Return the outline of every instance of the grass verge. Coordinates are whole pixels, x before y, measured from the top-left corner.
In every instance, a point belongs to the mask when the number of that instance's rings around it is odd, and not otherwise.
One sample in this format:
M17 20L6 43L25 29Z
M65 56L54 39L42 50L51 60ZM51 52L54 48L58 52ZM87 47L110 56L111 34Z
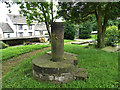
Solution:
M17 56L21 54L22 54L32 51L44 48L49 46L51 45L27 45L25 46L11 47L10 47L3 49L0 50L0 53L2 53L2 61L3 61L9 58ZM65 38L64 43L73 41L75 40L68 40L66 39Z
M12 71L5 75L2 79L3 82L2 83L3 88L117 88L118 86L118 54L116 53L112 53L103 51L98 49L88 48L84 48L78 45L65 45L65 46L64 50L68 52L77 54L78 55L77 57L79 61L79 67L87 69L89 78L86 81L86 82L79 80L70 82L70 83L63 84L61 85L57 84L53 84L42 82L38 82L33 79L32 72L32 59L39 55L37 55L30 58L24 61L20 64L14 68L13 69ZM45 53L46 52L38 54L41 55Z
M17 56L21 54L25 53L36 50L44 48L49 46L51 45L27 45L25 46L14 47L10 47L3 49L1 49L0 52L2 52L2 61L4 61L9 58Z
M64 43L71 42L71 41L75 41L76 40L72 40L64 39Z

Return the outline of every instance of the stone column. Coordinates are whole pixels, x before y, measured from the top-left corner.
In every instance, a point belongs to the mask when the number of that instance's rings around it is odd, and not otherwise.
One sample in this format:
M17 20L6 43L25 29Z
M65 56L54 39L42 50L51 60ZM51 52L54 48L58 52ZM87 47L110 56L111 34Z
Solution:
M64 58L64 28L65 26L63 22L53 22L51 26L51 42L52 56L52 61L56 61L54 62L64 60L63 56Z

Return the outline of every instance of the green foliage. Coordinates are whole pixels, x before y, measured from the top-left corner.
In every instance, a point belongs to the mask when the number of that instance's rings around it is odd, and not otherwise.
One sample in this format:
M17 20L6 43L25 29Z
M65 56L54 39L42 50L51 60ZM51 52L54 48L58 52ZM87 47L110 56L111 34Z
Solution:
M1 50L0 51L2 51L2 60L4 61L9 58L17 56L21 54L25 53L39 49L40 49L50 46L48 45L25 45L27 46L13 47L9 47L5 49Z
M1 41L0 42L0 49L3 49L8 47L9 45L6 44Z
M70 23L67 22L65 26L64 37L66 39L74 40L77 30L77 29L74 24L73 24L69 22Z
M45 33L45 35L48 35L48 33Z
M119 7L120 9L120 2L59 2L59 9L58 14L67 20L69 20L76 23L80 23L91 19L92 17L90 16L95 15L97 15L99 10L98 11L98 7L100 7L102 12L102 16L106 18L106 16L108 20L111 19L116 19L120 14ZM96 16L97 18L95 19L98 19L98 16Z
M73 81L69 83L58 85L60 84L53 84L49 83L41 82L36 81L33 77L32 68L32 62L33 58L34 58L40 55L44 54L45 53L40 53L40 54L36 56L32 56L31 58L27 59L20 64L13 68L13 70L4 76L3 75L2 82L2 86L3 90L5 88L118 88L119 83L118 80L118 55L117 53L113 53L105 52L101 50L97 49L87 48L80 47L79 45L65 45L65 51L79 55L77 56L79 63L78 61L78 66L81 68L86 68L88 72L88 77L90 77L86 79L86 82L85 82L81 80Z
M18 5L20 5L20 10L21 8L20 13L21 14L25 16L26 16L27 22L28 24L32 23L32 20L36 20L38 22L46 22L48 24L52 22L54 18L52 16L54 12L52 11L53 5L53 3L52 2L48 3L50 2L24 2L26 3L22 2L17 2Z
M119 18L120 12L120 2L59 2L59 11L58 11L60 16L63 16L64 19L78 24L92 19L93 15L95 15L97 23L97 31L99 32L98 34L97 43L97 47L99 48L103 48L104 46L104 39L103 41L104 37L103 39L104 35L104 31L106 30L106 25L107 27L108 20L115 20L118 16Z
M64 43L71 42L75 40L72 40L64 39Z
M89 21L86 22L80 25L79 35L79 39L80 38L84 39L91 38L91 31L93 30L92 26L93 26L91 22Z
M118 42L118 37L120 32L118 31L118 27L114 26L109 26L106 30L106 36L105 41L107 46L115 46Z
M114 25L118 27L118 26L120 22L120 20L116 19L117 20L110 20L108 21L108 25L106 26Z

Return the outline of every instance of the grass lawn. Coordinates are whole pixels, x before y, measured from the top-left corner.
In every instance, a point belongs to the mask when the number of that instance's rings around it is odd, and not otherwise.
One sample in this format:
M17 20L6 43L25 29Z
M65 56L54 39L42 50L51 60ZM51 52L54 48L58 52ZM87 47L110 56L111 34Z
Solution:
M64 43L71 42L71 41L75 41L76 40L72 40L64 39Z
M49 46L51 45L26 45L26 46L12 47L10 47L3 49L0 50L0 53L2 53L2 60L4 61L9 58L17 56L21 54L25 53L36 50L44 48ZM73 41L75 40L69 40L65 39L64 42L64 43Z
M103 51L98 49L88 48L84 48L78 45L65 45L65 46L64 50L68 52L78 54L77 59L78 57L79 63L79 67L87 69L89 78L86 81L86 82L80 80L69 82L71 83L61 84L63 85L56 84L58 85L42 82L38 82L33 79L32 72L32 59L39 55L33 56L24 61L20 64L14 68L13 69L12 71L5 75L2 79L2 84L3 88L61 88L59 87L66 88L117 88L118 86L118 54L116 53L112 53ZM45 53L46 52L38 54L41 55Z
M2 52L2 61L3 61L9 58L17 56L21 54L25 53L39 49L41 49L49 46L51 45L26 45L26 46L12 47L4 48L6 49L1 49L0 52Z

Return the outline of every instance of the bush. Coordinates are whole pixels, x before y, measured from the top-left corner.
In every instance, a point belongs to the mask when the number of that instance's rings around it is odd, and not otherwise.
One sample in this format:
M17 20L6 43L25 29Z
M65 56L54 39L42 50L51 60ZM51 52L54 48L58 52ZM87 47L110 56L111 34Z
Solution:
M47 33L45 33L45 35L50 35Z
M82 27L79 31L79 38L84 39L91 38L91 31L83 28Z
M66 39L74 40L77 30L77 29L74 24L70 23L67 22L65 26L64 37Z
M91 22L89 21L87 22L86 22L80 25L79 36L79 38L84 39L91 38L91 31L93 30L93 26Z
M0 44L0 49L3 49L8 47L9 46L1 41Z
M32 45L32 43L30 42L25 42L22 44L27 45Z
M108 26L110 27L106 28L105 38L105 42L106 46L116 46L116 45L118 42L118 37L120 37L119 34L120 32L118 31L118 27L114 26Z

